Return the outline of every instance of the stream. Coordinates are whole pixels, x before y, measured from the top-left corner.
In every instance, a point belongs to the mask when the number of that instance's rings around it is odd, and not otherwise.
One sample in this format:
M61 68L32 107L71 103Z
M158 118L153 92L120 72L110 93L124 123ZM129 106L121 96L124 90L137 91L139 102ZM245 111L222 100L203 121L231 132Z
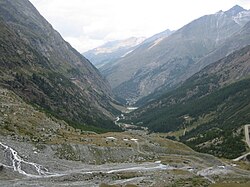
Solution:
M10 147L0 142L0 145L4 148L4 152L7 154L9 154L9 158L12 164L12 166L10 166L2 164L2 165L6 167L13 168L13 170L18 172L19 173L29 177L36 177L43 176L52 175L52 173L48 172L48 170L44 167L42 165L31 162L26 161L21 158L18 154L17 151ZM22 168L30 168L28 169L34 172L32 173L28 173Z
M134 163L128 164L122 164L104 165L100 165L96 167L93 167L88 169L83 167L81 170L81 168L64 171L62 171L58 173L53 173L48 171L48 169L41 165L33 162L28 162L21 158L21 157L16 150L0 142L0 151L2 146L6 159L7 158L9 164L8 165L1 163L0 164L1 165L7 168L10 168L22 175L33 178L44 177L42 178L52 177L56 177L69 175L75 173L87 174L100 173L108 173L106 174L113 173L121 172L142 171L150 171L167 170L174 169L170 166L161 164L160 162L150 162L138 164Z

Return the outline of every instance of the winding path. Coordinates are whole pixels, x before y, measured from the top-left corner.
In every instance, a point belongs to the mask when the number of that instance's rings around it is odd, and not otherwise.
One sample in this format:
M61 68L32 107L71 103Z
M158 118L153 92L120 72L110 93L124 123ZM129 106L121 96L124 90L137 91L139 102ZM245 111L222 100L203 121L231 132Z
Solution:
M244 128L245 130L245 134L246 142L249 148L250 148L250 144L249 131L250 126L248 123L247 126L246 124Z
M250 142L249 131L250 125L248 124L244 126L245 139L246 143L250 149ZM248 155L250 155L250 152L247 153L237 158L233 159L233 161L238 161L244 158Z

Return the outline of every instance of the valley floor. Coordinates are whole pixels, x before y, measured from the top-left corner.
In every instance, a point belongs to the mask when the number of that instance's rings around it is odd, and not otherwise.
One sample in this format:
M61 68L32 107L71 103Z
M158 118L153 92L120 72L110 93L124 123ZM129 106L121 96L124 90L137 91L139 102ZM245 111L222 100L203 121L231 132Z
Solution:
M85 139L81 143L68 140L68 144L60 143L51 143L43 144L20 141L16 140L10 136L4 137L0 135L0 163L1 167L0 172L0 186L51 186L55 187L60 186L87 186L97 186L120 185L124 186L128 185L143 186L207 186L219 182L247 183L250 179L250 172L232 164L231 162L226 163L212 156L195 152L183 144L166 139L163 134L148 134L144 131L131 130L123 133L110 133L98 135L96 134L81 135L81 139Z

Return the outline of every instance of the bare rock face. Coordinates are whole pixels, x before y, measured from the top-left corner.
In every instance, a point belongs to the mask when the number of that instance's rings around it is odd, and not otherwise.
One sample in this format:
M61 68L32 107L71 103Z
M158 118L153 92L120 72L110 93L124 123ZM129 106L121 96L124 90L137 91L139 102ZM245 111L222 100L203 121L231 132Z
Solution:
M0 36L1 44L0 48L1 54L0 76L1 85L12 90L28 102L38 105L54 115L77 124L96 126L99 128L116 128L112 123L111 119L116 111L111 104L113 101L110 86L93 65L66 42L39 13L28 0L15 1L7 0L0 1Z

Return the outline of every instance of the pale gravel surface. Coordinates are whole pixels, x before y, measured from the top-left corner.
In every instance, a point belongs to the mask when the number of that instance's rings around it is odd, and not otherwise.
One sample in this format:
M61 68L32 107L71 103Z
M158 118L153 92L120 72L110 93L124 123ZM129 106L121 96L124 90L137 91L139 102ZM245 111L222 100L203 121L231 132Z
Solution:
M42 186L55 187L65 186L80 187L98 187L101 183L116 184L135 184L138 186L155 186L160 187L175 181L189 179L187 178L199 177L208 183L214 182L214 176L220 177L234 174L236 170L232 167L228 167L220 166L223 163L211 156L197 153L193 155L187 155L169 154L168 157L178 160L183 160L181 163L175 163L163 164L159 161L153 162L147 162L107 163L99 165L89 164L78 161L71 161L57 158L55 150L54 150L49 146L44 146L47 148L38 149L34 144L12 140L10 136L6 137L0 136L0 142L12 148L17 152L21 159L28 162L39 164L48 169L49 174L47 176L37 177L31 177L25 176L13 171L13 168L5 166L13 166L10 157L10 151L6 151L3 146L0 146L0 165L4 163L4 167L0 172L0 187L12 187L27 186L38 187ZM21 168L28 173L34 174L36 172L25 164ZM248 177L242 170L238 172L238 176ZM175 170L181 171L181 174L175 174ZM140 146L138 150L142 150Z
M44 150L39 150L31 144L23 142L17 142L5 137L0 137L0 142L14 149L23 160L39 164L45 167L52 175L45 176L41 177L30 177L24 176L13 171L13 168L4 167L3 171L1 171L2 178L7 174L9 180L0 180L0 186L6 187L13 186L82 186L99 186L100 183L105 182L111 183L113 182L119 184L132 182L134 183L138 183L146 177L134 177L130 180L123 180L117 177L116 173L127 172L137 172L154 173L161 170L167 170L173 168L157 163L150 163L148 162L139 164L135 163L114 163L99 165L90 165L79 162L59 159L55 156L55 152L48 146ZM7 152L3 146L0 146L0 163L11 166L10 153ZM34 171L29 168L27 168L23 164L26 173L30 173L34 174Z

